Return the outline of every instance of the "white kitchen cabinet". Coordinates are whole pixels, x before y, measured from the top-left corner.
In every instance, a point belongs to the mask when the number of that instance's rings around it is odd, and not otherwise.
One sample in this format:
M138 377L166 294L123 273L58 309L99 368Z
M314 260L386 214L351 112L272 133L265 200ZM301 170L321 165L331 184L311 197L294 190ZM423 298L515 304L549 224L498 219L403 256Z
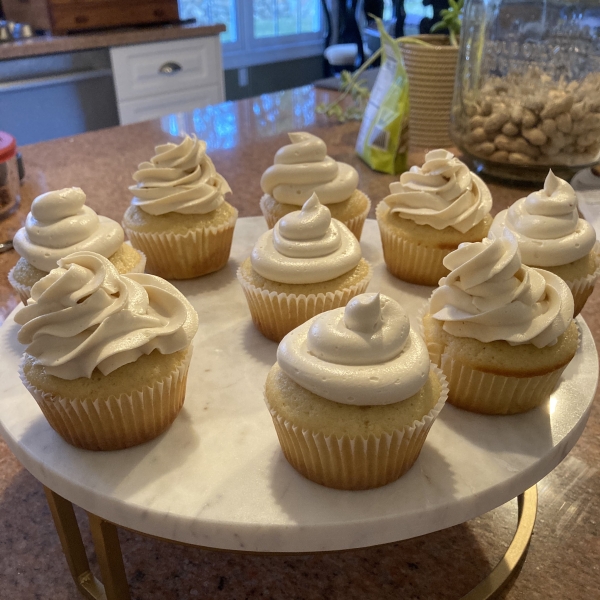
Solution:
M224 101L225 97L221 52L219 37L214 36L110 48L110 55L120 122L122 125L159 117L175 112L180 112Z

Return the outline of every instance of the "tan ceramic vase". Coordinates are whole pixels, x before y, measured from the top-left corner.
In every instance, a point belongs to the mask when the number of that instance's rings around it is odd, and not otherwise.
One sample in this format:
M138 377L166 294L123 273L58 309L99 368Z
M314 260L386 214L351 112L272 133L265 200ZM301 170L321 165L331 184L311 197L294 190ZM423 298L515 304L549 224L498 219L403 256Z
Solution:
M454 146L449 134L450 116L458 56L458 48L450 45L448 37L442 35L425 34L412 37L429 43L430 45L399 41L403 56L409 82L410 113L409 118L411 148L422 148L429 149Z

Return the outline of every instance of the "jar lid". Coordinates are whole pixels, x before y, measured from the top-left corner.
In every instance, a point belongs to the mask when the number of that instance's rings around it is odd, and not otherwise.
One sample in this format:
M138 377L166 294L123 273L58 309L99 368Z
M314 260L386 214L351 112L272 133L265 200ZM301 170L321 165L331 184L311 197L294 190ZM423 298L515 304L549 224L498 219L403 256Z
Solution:
M6 132L0 131L0 162L5 162L12 158L16 153L16 141L14 137Z

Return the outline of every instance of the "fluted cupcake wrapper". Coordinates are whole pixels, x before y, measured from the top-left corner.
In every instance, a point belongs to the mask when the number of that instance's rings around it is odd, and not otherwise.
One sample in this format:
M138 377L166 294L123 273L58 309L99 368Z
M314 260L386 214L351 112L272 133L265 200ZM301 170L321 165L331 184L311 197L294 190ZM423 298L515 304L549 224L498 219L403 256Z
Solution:
M237 209L227 223L219 226L192 229L184 234L177 234L170 232L153 233L137 232L122 225L133 246L146 254L148 271L167 279L187 279L197 277L217 271L224 267L229 259L234 229L237 218Z
M361 214L348 220L341 221L355 236L359 241L361 236L364 224L371 207L371 201L369 197L361 191L360 193L367 199L367 207ZM270 212L265 202L269 195L265 193L260 200L260 207L269 229L272 229L277 222L281 217ZM294 209L296 210L300 210L300 205Z
M574 303L574 316L576 316L580 313L589 297L593 291L597 280L600 276L600 244L597 243L594 248L594 252L596 256L596 261L597 267L594 273L582 278L571 280L565 280L573 295Z
M31 296L31 286L27 286L19 282L14 278L13 273L15 266L8 272L8 280L10 284L17 293L22 303L26 305L28 300Z
M178 415L184 403L187 377L192 351L190 347L185 358L170 375L130 394L122 394L118 397L112 395L106 399L69 399L46 392L30 384L21 369L19 374L25 386L37 402L50 425L66 442L76 447L91 450L117 450L141 444L154 439L169 427Z
M408 427L378 436L349 438L348 434L340 437L298 427L282 417L267 403L283 453L290 464L301 474L312 481L328 487L347 490L360 490L380 487L396 480L411 468L417 459L430 429L443 407L448 396L448 385L444 376L438 367L431 365L443 387L438 402L428 413Z
M332 292L302 295L279 293L258 288L246 280L243 275L240 267L237 272L237 276L245 294L254 324L264 336L279 343L285 335L300 325L316 315L333 309L345 306L354 297L365 291L371 279L372 270L369 264L369 271L366 277L353 286Z
M415 243L400 236L391 228L387 226L381 217L383 200L377 206L376 213L382 244L385 263L391 274L400 279L412 283L422 285L438 285L439 279L449 274L449 270L443 265L443 258L455 249L442 249Z

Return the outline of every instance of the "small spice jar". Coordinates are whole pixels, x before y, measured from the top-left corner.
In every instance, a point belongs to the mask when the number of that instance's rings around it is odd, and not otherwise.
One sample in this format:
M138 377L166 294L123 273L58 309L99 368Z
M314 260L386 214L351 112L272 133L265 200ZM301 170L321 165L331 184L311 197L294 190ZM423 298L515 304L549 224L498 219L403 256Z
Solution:
M0 219L5 217L18 207L20 200L20 180L17 160L16 141L14 137L7 133L0 131Z

